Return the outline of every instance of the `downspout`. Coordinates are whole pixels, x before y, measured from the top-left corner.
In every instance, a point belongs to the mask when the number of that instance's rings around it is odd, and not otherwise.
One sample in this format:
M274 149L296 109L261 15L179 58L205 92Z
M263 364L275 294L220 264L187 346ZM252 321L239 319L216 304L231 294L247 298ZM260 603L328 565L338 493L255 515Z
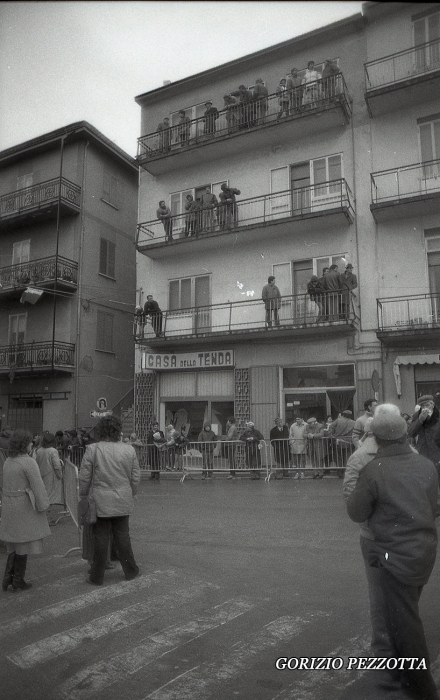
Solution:
M84 148L83 167L81 188L82 186L82 198L80 231L78 257L78 286L77 303L76 326L75 355L75 383L74 387L75 399L74 406L75 430L78 426L79 383L80 357L80 331L81 309L82 282L83 274L83 266L82 261L84 234L85 236L84 223L85 191L86 179L86 172L87 154L89 143L87 139Z
M55 346L55 335L56 321L57 299L58 277L58 262L59 248L60 226L60 211L61 205L62 183L63 160L64 154L64 144L67 133L61 137L60 158L59 183L59 189L57 209L56 232L55 266L54 286L53 295L53 309L52 332L52 372L54 372Z

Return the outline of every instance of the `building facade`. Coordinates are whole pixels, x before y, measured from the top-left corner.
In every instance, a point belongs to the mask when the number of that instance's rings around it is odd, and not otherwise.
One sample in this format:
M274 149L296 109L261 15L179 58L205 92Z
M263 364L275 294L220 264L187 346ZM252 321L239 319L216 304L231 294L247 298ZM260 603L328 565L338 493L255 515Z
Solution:
M3 426L26 428L33 431L94 427L91 411L97 410L97 399L105 399L108 407L119 411L126 401L132 404L134 356L131 327L136 285L134 234L136 226L138 168L134 160L87 122L78 122L0 152L0 221L1 237L0 260L0 412Z
M137 240L139 307L151 293L163 314L135 319L136 358L135 398L137 429L142 436L154 415L163 423L189 423L193 440L206 419L223 435L228 415L235 414L241 423L249 418L267 438L277 414L290 424L295 415L322 420L347 408L357 415L368 397L399 402L403 411L411 411L421 390L434 386L438 366L431 363L439 337L436 310L436 238L439 234L440 192L436 160L439 153L439 13L437 3L365 3L362 13L310 33L137 97L143 112L137 159L141 167ZM322 296L311 294L307 284L313 275L322 278L324 268L337 264L339 274L351 263L358 285L342 286ZM266 304L261 299L269 277L273 275L282 299Z

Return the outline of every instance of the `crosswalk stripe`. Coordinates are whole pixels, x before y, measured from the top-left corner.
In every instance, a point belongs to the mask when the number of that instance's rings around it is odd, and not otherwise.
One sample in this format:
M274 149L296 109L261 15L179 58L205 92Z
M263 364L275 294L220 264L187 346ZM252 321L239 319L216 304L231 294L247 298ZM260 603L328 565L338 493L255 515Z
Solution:
M209 631L227 623L252 609L254 605L245 598L229 600L216 606L211 610L200 616L183 624L171 626L147 638L143 642L124 654L118 654L105 661L100 662L80 671L61 686L58 693L67 700L81 700L102 689L138 671L148 664L184 644L191 642Z
M142 620L153 614L169 609L172 605L182 604L201 594L204 589L212 588L212 584L200 582L187 589L155 597L93 620L83 625L78 626L31 644L6 657L10 662L23 669L28 669L71 651L85 640L95 640L108 634L121 630Z
M69 613L78 611L87 607L93 605L128 594L135 593L159 583L163 584L164 579L174 581L178 579L177 571L170 570L162 571L158 570L148 575L142 576L131 581L124 581L114 585L100 588L64 601L40 609L27 615L7 621L0 628L0 638L13 634L24 628L28 629L30 625L35 625L61 616ZM75 576L74 581L79 580Z
M259 631L247 642L240 641L234 645L232 653L220 663L216 662L197 667L186 673L179 676L145 697L144 700L206 700L210 695L209 686L213 686L212 692L217 693L218 685L239 675L249 668L249 663L251 659L260 653L300 634L305 627L313 622L319 617L326 616L322 611L301 617L286 616L270 622Z

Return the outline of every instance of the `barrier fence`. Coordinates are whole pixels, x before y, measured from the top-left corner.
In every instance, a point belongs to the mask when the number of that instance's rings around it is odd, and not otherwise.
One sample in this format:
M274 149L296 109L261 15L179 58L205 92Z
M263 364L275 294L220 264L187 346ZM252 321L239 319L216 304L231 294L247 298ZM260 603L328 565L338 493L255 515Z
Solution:
M297 478L304 476L314 476L335 471L341 478L348 458L355 449L350 438L345 439L330 437L311 436L300 439L289 438L270 442L265 440L249 443L242 440L228 441L219 436L216 442L210 443L191 441L182 447L148 445L137 448L141 471L181 473L181 483L187 478L197 474L208 478L216 473L234 477L241 476L262 477L269 481L272 477L292 475Z
M71 553L77 551L82 551L82 528L79 527L77 515L77 506L79 498L78 468L68 459L64 459L63 476L63 484L64 502L67 513L69 514L73 521L77 530L79 539L79 546L70 548L64 556L66 557Z

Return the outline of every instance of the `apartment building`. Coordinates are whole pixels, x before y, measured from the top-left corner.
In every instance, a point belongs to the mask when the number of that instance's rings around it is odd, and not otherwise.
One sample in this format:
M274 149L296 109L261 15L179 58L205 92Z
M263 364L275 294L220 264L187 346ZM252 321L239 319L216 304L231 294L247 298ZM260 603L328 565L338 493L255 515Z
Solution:
M92 126L83 120L0 152L0 412L2 425L34 431L93 427L92 411L97 409L97 402L119 411L127 402L132 404L134 355L132 336L132 322L136 284L134 235L136 228L138 166L133 159Z
M433 4L367 2L363 12L304 35L136 97L142 112L137 161L141 165L137 238L139 306L152 294L162 310L161 320L138 317L135 326L136 356L135 399L137 431L143 436L154 415L162 422L189 423L193 440L206 419L223 435L228 415L234 414L241 423L250 418L266 437L277 414L290 423L295 415L322 420L347 408L359 414L367 397L400 402L403 411L411 411L421 390L434 390L438 367L432 363L438 341L436 267L440 249L440 186L437 180L439 137L439 5ZM351 263L359 284L354 289L317 298L307 293L307 282L335 263L340 273ZM277 317L267 318L261 290L272 275L281 294ZM268 90L259 101L255 96L262 82ZM288 98L279 84L287 78ZM214 193L220 206L209 208Z

